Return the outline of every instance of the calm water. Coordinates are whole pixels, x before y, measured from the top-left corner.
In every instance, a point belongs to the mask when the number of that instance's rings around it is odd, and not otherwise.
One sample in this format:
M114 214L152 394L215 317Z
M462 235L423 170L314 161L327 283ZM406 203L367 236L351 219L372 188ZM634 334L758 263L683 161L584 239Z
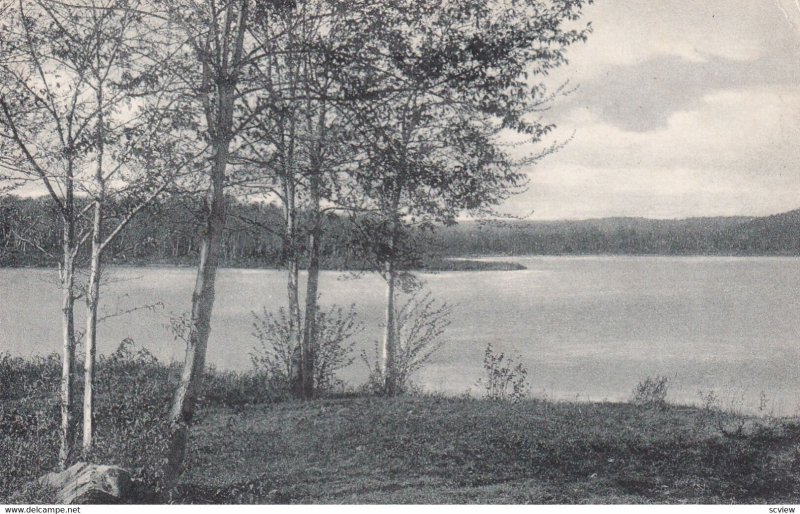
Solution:
M637 382L649 375L670 375L672 383L668 400L697 403L700 391L715 390L727 403L755 412L762 391L768 399L766 407L778 414L796 414L800 397L800 258L540 257L519 259L529 270L506 272L454 272L421 275L435 295L454 305L453 323L448 332L450 342L416 379L428 389L460 394L473 387L482 372L483 351L490 341L500 350L519 355L528 369L533 393L559 399L626 400ZM139 269L123 268L111 270L102 308L108 313L161 301L163 307L109 319L100 328L99 351L110 352L127 336L165 360L182 358L183 344L173 340L168 327L170 317L188 310L194 276L192 269L160 268ZM275 270L220 270L208 360L219 368L248 369L253 345L251 312L263 308L275 309L285 302L285 274ZM59 350L59 295L53 270L0 269L0 350L19 355L42 354ZM384 286L377 276L354 277L331 272L322 276L323 304L356 304L366 326L358 348L372 348L373 341L379 338ZM353 384L364 380L365 368L359 360L343 373Z

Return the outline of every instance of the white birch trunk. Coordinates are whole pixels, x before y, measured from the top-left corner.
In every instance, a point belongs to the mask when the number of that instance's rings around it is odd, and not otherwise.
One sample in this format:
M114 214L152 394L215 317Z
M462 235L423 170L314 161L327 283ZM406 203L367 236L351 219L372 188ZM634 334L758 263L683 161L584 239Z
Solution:
M311 232L309 238L309 257L306 294L305 314L303 338L302 366L303 386L303 397L307 399L313 398L315 391L314 377L315 373L315 353L317 344L318 328L316 324L317 319L320 264L320 247L321 229L319 177L316 172L310 177L311 209Z
M60 273L62 296L62 344L63 348L61 381L60 388L60 412L61 416L60 433L59 466L65 470L71 463L73 455L73 444L75 433L75 421L73 416L74 400L74 386L73 379L75 370L74 291L74 222L71 212L66 212L64 217L63 256ZM71 195L68 195L67 209L71 210Z
M391 259L385 266L387 289L385 319L385 327L382 351L382 371L384 394L391 396L397 394L396 373L396 355L395 326L396 322L395 317L395 271Z
M102 239L103 219L103 212L106 190L104 174L104 141L103 88L101 82L96 93L98 116L95 135L97 152L94 180L96 189L93 210L90 267L90 272L86 295L86 305L87 309L85 338L83 418L83 434L82 444L85 452L92 448L94 432L94 396L98 309L100 298L101 259L103 247Z
M103 200L99 197L95 202L93 219L89 282L87 286L86 299L87 314L86 321L85 341L83 409L83 438L82 442L84 451L90 450L93 444L94 430L94 401L95 373L98 310L100 298L101 261L102 250L101 241Z

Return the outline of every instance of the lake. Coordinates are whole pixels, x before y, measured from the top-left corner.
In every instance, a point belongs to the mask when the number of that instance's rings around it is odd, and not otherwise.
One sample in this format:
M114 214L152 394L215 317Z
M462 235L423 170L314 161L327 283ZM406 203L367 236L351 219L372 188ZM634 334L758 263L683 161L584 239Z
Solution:
M518 356L528 369L532 394L553 399L627 401L637 383L649 375L670 376L669 402L698 403L699 393L714 390L726 405L756 413L760 406L776 414L797 414L800 397L800 259L788 257L591 257L514 257L529 269L522 271L451 272L420 274L434 295L453 305L453 323L447 333L449 342L416 377L417 382L430 391L458 394L471 390L483 372L482 361L486 345L491 342L497 350ZM110 352L128 336L163 360L183 359L183 343L175 341L168 327L170 317L188 311L195 270L187 268L114 268L109 271L101 311L111 313L158 302L163 305L106 320L99 330L99 352ZM251 367L249 354L256 342L252 334L252 311L277 308L285 303L285 273L280 271L220 269L208 361L219 368L243 370ZM0 350L16 355L44 354L59 351L59 297L54 270L0 268ZM371 350L379 336L385 290L379 276L324 272L321 278L322 305L355 303L365 325L357 348ZM367 369L359 359L341 375L355 385L364 380ZM80 319L84 304L78 303Z

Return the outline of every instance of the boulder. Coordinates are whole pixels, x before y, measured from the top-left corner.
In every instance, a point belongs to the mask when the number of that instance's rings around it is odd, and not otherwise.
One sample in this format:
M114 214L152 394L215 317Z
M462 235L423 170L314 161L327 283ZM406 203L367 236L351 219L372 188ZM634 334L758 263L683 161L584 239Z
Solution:
M63 471L49 473L41 477L37 481L39 485L50 489L54 492L56 502L60 504L111 504L126 503L132 490L130 473L121 467L80 462Z

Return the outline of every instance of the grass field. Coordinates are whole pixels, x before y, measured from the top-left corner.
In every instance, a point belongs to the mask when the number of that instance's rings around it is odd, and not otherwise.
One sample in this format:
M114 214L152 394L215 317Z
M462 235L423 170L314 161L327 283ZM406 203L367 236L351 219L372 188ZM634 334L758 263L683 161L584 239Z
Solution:
M194 432L192 459L179 500L200 502L359 503L731 503L798 502L800 498L800 425L793 421L726 419L726 423L745 422L738 436L723 435L714 416L702 409L677 407L656 410L627 404L553 403L530 400L515 403L421 396L391 399L355 398L254 406L243 410L213 409Z
M800 421L794 418L746 417L708 408L620 403L576 403L525 399L515 402L418 394L388 399L356 394L304 402L270 394L257 376L210 372L191 440L190 457L178 488L159 499L179 503L523 503L535 504L610 503L800 503ZM147 487L157 483L164 443L163 423L179 368L164 366L144 355L102 357L99 368L97 448L81 459L125 466ZM33 493L24 485L55 467L58 444L57 357L31 362L0 356L0 503L46 503L48 498Z

